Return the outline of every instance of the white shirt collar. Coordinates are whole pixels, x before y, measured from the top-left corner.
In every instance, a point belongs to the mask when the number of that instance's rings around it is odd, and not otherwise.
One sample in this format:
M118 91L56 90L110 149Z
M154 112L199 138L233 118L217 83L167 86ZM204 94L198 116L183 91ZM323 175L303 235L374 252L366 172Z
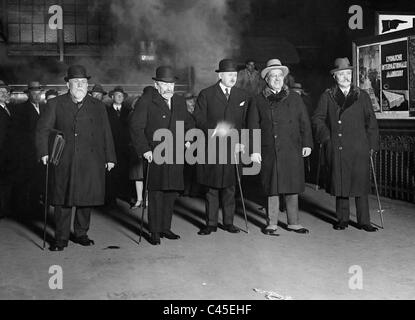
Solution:
M39 104L37 106L35 103L31 102L31 103L39 115L40 113L39 107L40 109Z
M119 111L121 109L122 105L120 104L115 104L114 102L113 107L116 111Z
M219 85L221 88L224 94L226 94L226 89L228 89L229 94L231 93L231 89L233 88L226 87L220 80Z

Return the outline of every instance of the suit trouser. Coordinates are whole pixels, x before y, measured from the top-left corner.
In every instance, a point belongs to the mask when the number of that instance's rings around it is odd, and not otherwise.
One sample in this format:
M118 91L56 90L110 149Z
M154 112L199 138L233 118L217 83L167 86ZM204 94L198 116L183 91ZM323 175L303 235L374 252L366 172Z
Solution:
M221 200L223 212L223 225L232 225L234 217L236 205L235 204L235 185L230 187L219 189L209 188L206 194L206 201L207 223L208 226L217 227L218 223L218 217L220 202Z
M66 245L69 241L71 225L72 207L55 206L55 237L57 244L61 244ZM89 229L91 213L92 207L76 207L75 210L74 229L74 233L75 237L79 237L86 236Z
M148 213L149 229L151 233L159 232L157 233L169 231L171 228L172 217L174 209L174 204L179 194L177 191L148 191L149 200L148 207Z
M287 218L288 225L298 225L299 223L298 194L287 194L282 196L286 199L285 200L286 204ZM276 196L268 196L268 216L270 221L270 225L278 225L278 217L280 210L280 196L278 195Z
M370 225L370 219L369 208L368 195L365 196L355 197L356 210L357 216L357 223L360 225ZM350 205L348 197L336 197L336 213L339 223L345 224L349 222L350 210Z

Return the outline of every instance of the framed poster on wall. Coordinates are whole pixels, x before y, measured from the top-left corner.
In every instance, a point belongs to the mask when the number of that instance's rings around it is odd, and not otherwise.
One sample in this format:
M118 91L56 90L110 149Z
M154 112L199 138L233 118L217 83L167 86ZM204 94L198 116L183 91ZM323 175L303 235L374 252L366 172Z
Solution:
M402 119L415 117L415 29L409 29L404 31L377 36L356 41L353 45L353 51L354 63L358 75L355 79L355 84L369 94L374 110L377 114L377 118L397 118Z

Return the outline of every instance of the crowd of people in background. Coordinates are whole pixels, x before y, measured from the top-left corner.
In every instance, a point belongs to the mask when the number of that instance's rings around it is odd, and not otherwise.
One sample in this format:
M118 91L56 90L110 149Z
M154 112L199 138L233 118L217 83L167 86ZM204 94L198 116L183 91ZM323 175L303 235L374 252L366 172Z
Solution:
M127 103L128 93L119 85L107 93L101 84L96 84L88 91L90 77L84 67L77 65L69 67L65 79L69 92L60 95L54 88L45 92L46 104L42 99L44 88L39 81L30 81L25 92L28 98L26 102L13 106L9 105L11 88L0 79L0 217L12 216L17 219L30 219L41 213L44 204L45 165L49 160L49 135L53 129L64 133L66 143L60 163L53 171L51 181L51 203L55 208L55 241L51 246L51 251L61 251L68 245L72 210L76 208L74 226L75 242L86 246L95 244L87 235L92 207L104 205L115 208L119 200L127 202L132 210L148 205L150 244L159 245L161 238L176 240L181 237L170 230L175 201L179 195L204 197L206 205L206 225L199 231L199 235L208 235L217 231L219 207L223 209L223 229L231 233L241 231L233 223L236 206L235 199L238 174L232 164L156 164L153 160L153 151L160 142L153 140L153 134L157 129L168 128L175 134L176 121L184 121L186 130L199 127L205 134L222 122L230 123L236 129L261 129L261 151L250 154L252 162L261 164L260 180L263 192L267 198L266 209L268 219L263 231L265 235L278 236L280 208L287 212L288 230L305 235L310 231L300 224L298 197L305 189L305 159L309 158L316 144L324 147L325 163L329 171L327 189L336 199L337 223L333 226L337 230L344 230L349 224L349 197L355 197L359 228L372 232L377 230L370 223L368 204L369 182L369 158L377 150L378 138L376 119L368 94L352 84L352 67L347 58L336 59L335 67L331 72L336 84L323 93L315 112L310 98L300 83L295 82L287 67L278 59L270 59L263 70L257 71L254 59L247 59L244 70L239 70L235 62L229 59L221 60L217 71L219 81L196 95L190 92L178 96L174 86L177 81L173 68L166 66L157 67L153 86L145 87L142 94ZM148 182L148 202L144 203L143 194L147 170L151 170L151 177ZM230 155L239 154L249 147L238 143ZM187 149L195 141L186 141ZM105 95L111 103L103 104Z

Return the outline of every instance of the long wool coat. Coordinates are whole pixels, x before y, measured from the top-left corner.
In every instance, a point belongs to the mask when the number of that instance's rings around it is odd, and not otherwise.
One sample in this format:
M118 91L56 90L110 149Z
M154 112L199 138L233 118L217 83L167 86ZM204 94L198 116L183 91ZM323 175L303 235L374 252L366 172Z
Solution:
M55 129L63 133L66 141L60 162L52 171L51 184L51 204L69 206L96 206L104 204L106 163L116 163L116 158L112 135L105 106L102 102L89 96L85 98L81 109L73 102L69 93L57 97L48 101L45 112L42 113L37 125L36 134L36 145L39 158L48 154L48 141L51 130Z
M231 89L229 102L218 83L201 91L198 97L193 115L195 119L197 127L205 133L206 146L208 146L208 142L209 138L208 129L214 130L220 122L225 122L229 124L240 133L241 129L245 128L245 121L248 102L248 94L245 90L234 87ZM198 165L197 170L197 179L200 184L214 188L227 188L235 185L237 181L235 165L230 162L234 155L230 141L228 141L227 148L227 160L226 164L219 164L219 142L217 143L216 156L216 164L208 164L209 153L206 147L206 164Z
M31 102L29 100L21 104L15 106L13 114L14 116L13 124L16 142L16 147L19 157L19 165L21 169L21 174L26 175L27 170L35 170L38 163L35 140L36 126L41 114L45 111L45 104L40 104L39 107L40 114L38 114Z
M261 153L262 159L260 177L265 194L269 196L281 194L297 194L303 192L305 188L304 165L304 161L302 155L302 149L306 147L313 148L313 142L311 126L306 107L303 102L301 96L285 87L277 95L273 95L270 91L266 89L252 99L249 107L247 121L249 129L261 129Z
M168 144L173 156L173 162L169 164L165 163L161 164L157 164L154 159L150 166L148 189L153 191L157 190L162 191L172 190L173 191L180 191L184 189L184 180L183 173L184 163L178 164L176 160L176 155L177 149L181 151L184 160L185 147L184 136L181 141L177 141L182 145L176 145L176 124L178 120L184 122L184 128L185 132L193 127L193 121L191 115L187 110L186 103L183 97L174 94L171 100L171 111L161 95L155 90L150 90L140 98L135 107L130 119L130 133L133 146L138 156L142 157L146 152L154 150L162 141L158 141L154 140L154 133L159 129L168 129L172 135L173 139L173 144Z
M329 171L327 185L328 192L335 196L350 197L367 195L370 191L370 150L379 150L379 137L377 121L369 96L365 91L352 86L347 99L337 86L325 91L322 95L312 119L313 125L319 142L324 144L326 148L326 158Z

